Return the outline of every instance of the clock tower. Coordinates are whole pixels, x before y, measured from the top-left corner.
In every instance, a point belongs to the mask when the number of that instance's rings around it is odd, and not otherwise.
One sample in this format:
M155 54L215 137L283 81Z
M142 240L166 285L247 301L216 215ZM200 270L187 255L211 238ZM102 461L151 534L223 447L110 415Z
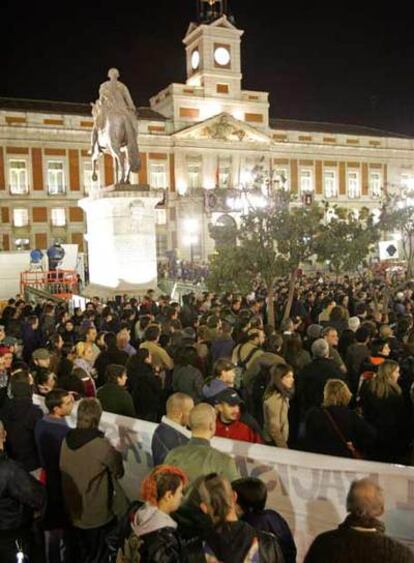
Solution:
M198 0L198 23L191 23L183 41L186 48L186 56L187 78L186 83L190 86L203 87L205 96L225 95L235 99L241 97L241 73L240 44L243 31L236 28L232 17L227 15L227 2L223 0L218 1L210 0Z
M197 19L189 25L183 41L186 55L186 80L184 84L174 82L150 99L151 108L172 120L173 129L177 131L197 122L205 121L213 116L226 113L241 121L247 122L258 128L266 129L269 125L269 110L268 93L261 91L242 90L241 57L240 53L241 41L244 31L236 27L233 17L229 14L226 0L197 0Z

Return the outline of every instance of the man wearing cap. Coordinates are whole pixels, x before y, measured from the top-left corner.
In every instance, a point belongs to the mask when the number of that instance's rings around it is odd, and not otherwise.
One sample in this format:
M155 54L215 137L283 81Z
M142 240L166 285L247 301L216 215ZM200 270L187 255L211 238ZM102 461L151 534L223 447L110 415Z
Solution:
M254 443L263 443L258 427L253 418L241 413L240 405L242 401L238 394L234 389L229 388L222 391L214 397L214 402L217 413L216 428L215 436Z
M38 368L43 368L48 369L50 365L50 358L51 356L49 352L46 348L38 348L33 352L32 357L34 365Z

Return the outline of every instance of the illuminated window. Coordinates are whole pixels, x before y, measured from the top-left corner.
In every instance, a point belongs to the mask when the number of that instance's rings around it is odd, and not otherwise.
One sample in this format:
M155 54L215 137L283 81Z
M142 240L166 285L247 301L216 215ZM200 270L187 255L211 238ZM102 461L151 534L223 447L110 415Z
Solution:
M369 183L371 196L374 197L378 197L381 195L382 181L382 175L378 172L370 172Z
M187 165L188 187L191 188L199 188L202 186L201 181L201 176L202 164L201 157L191 157L187 159Z
M58 227L65 226L66 224L66 220L65 209L63 208L55 208L51 209L51 219L52 225Z
M30 240L26 238L19 238L14 240L14 244L16 249L19 250L29 250L30 248Z
M97 181L92 181L93 166L91 160L85 160L83 163L83 182L85 194L89 194L89 192L99 186L99 170L96 171L98 177Z
M280 189L289 190L288 173L288 172L287 168L278 168L275 170L274 177L274 184L276 189Z
M326 197L332 198L337 196L337 176L335 170L324 170L324 192Z
M360 183L359 172L357 171L349 171L347 176L348 184L348 197L351 198L358 198L360 195Z
M222 188L226 188L230 187L231 181L231 168L232 162L230 157L219 158L218 165L218 186Z
M167 250L167 235L164 233L157 233L156 236L156 243L157 259L164 257Z
M48 194L53 195L64 194L65 192L64 169L64 165L63 161L48 161L47 166L48 190Z
M10 192L13 194L26 194L28 191L27 168L27 164L25 160L9 160L9 172Z
M29 218L28 209L14 209L13 212L13 225L16 227L23 227L27 226L29 222Z
M163 163L150 163L150 185L152 188L159 189L161 188L164 189L167 187L167 178L166 165Z
M309 169L302 169L300 172L300 184L301 192L309 192L313 191L313 184L312 171Z
M412 179L411 178L410 174L404 173L401 174L401 179L400 181L401 187L405 188L410 189L412 188L414 183Z

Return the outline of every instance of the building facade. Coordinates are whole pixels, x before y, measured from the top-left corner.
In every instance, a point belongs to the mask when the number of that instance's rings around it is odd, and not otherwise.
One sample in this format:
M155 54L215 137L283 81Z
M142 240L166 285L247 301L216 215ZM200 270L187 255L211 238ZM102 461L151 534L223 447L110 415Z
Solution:
M277 186L290 190L300 201L325 200L353 209L365 206L377 211L382 190L395 192L414 185L414 139L367 127L269 118L268 92L243 90L242 83L240 47L243 33L224 13L213 19L190 24L183 41L186 60L187 76L185 84L173 83L150 99L150 107L137 108L138 141L142 165L139 175L132 175L132 182L165 189L165 204L157 209L157 253L160 261L174 250L180 258L204 260L214 251L214 242L209 235L209 225L237 221L243 206L243 194L253 181L255 167L260 166ZM112 158L106 155L101 159L98 181L92 182L92 168L89 153L92 122L89 104L13 99L0 99L0 247L4 250L46 248L56 240L78 244L81 251L88 250L84 236L86 225L78 201L96 187L113 184L114 178Z

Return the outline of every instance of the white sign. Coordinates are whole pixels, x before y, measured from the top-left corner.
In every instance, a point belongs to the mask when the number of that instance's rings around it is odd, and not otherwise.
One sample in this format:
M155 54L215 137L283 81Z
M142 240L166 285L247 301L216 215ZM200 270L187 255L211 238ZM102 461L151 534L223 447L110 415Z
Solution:
M268 491L268 507L279 511L288 522L294 535L298 551L297 563L301 563L314 537L327 530L335 528L346 517L345 500L350 485L353 480L368 476L378 482L384 490L386 509L384 520L388 534L414 549L414 468L313 454L214 437L212 444L217 448L234 456L241 475L258 477L266 483ZM125 473L121 483L129 499L137 498L141 479L148 474L152 466L151 447L152 435L156 425L152 423L111 414L105 412L102 417L100 428L112 443L124 455ZM75 414L72 412L71 425L75 424ZM36 398L41 405L42 399Z
M380 260L399 260L399 246L398 241L392 240L388 241L381 241L377 244L379 244L379 256Z

